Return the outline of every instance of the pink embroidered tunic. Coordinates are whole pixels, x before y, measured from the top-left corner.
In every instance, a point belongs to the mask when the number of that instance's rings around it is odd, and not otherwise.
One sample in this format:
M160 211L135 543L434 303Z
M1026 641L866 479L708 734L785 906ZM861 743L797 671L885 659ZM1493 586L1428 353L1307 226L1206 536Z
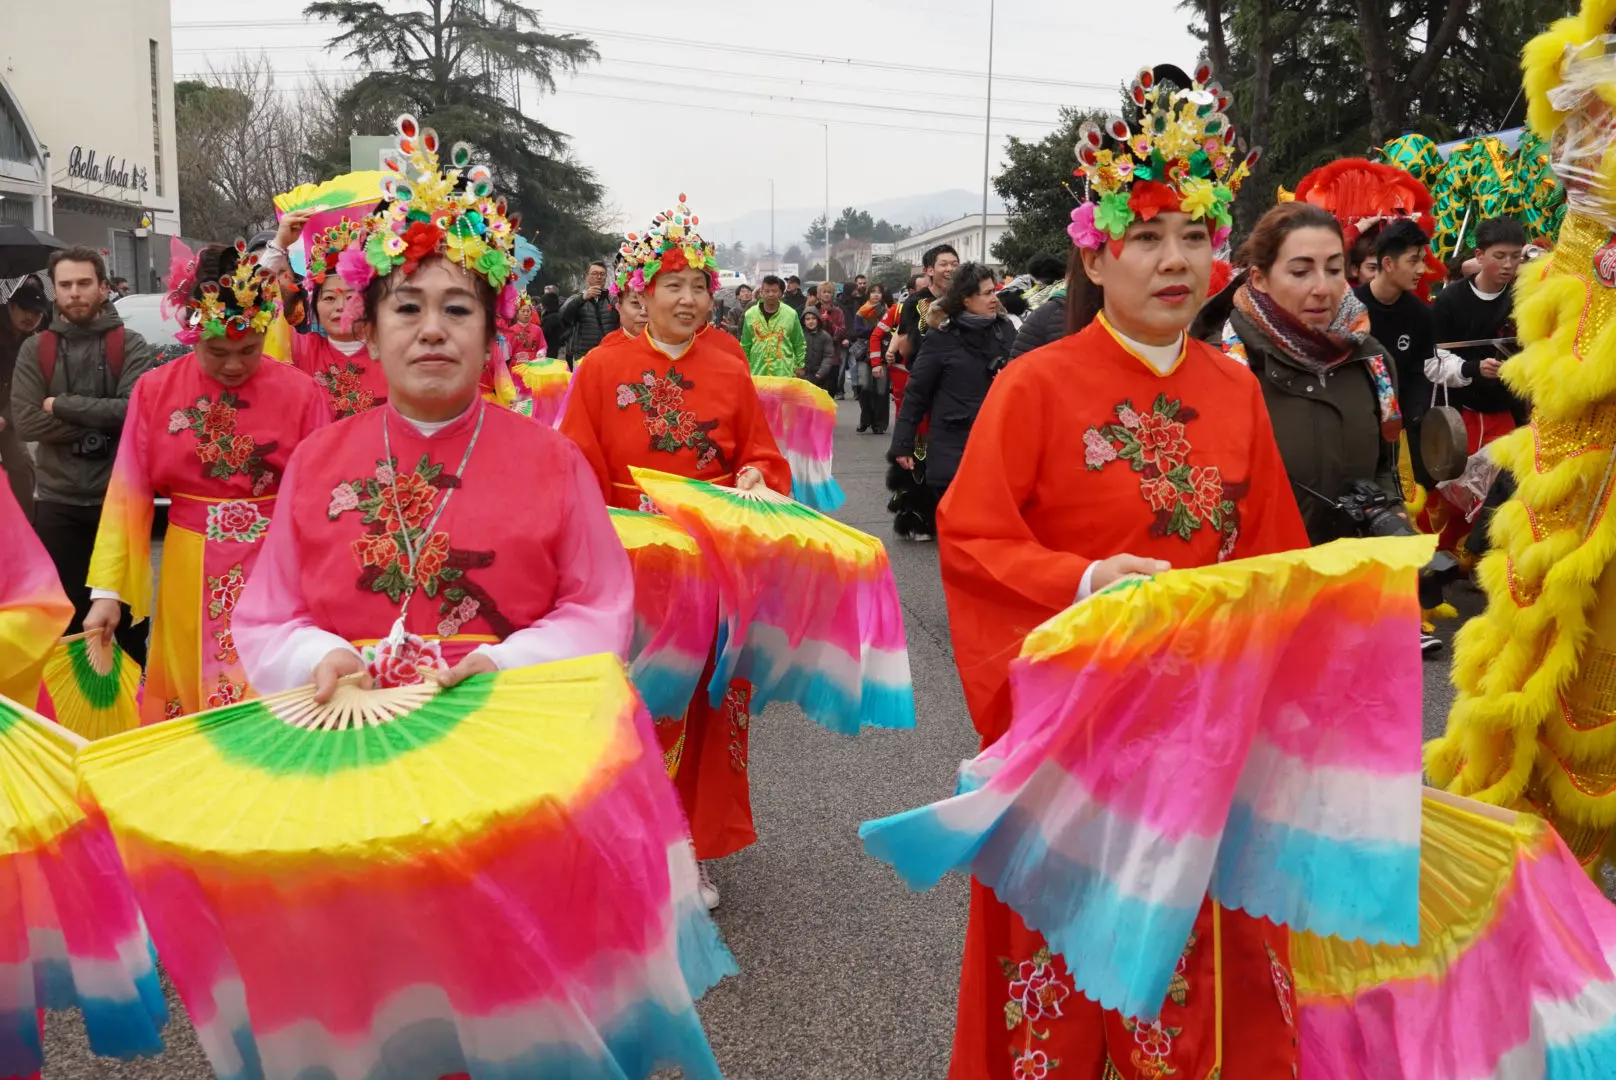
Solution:
M341 421L310 440L291 462L283 489L283 511L237 612L236 641L256 687L269 693L309 683L316 665L331 651L375 643L388 635L403 608L408 632L440 644L450 665L474 651L483 652L504 669L604 652L626 656L633 630L633 587L629 561L611 524L596 478L576 446L554 430L479 399L464 415L426 434L389 405Z
M330 406L311 378L294 368L266 359L246 383L230 389L205 374L194 353L146 373L135 385L104 506L87 584L99 595L115 595L131 606L136 621L155 615L141 716L144 724L241 700L249 691L233 638L233 614L242 589L258 558L287 463L298 443L330 420ZM160 495L171 499L157 598L153 605L150 543L155 503Z
M362 341L337 343L318 333L295 335L292 349L294 366L311 376L328 397L334 417L340 419L385 403L387 396L387 384L380 363L372 357Z

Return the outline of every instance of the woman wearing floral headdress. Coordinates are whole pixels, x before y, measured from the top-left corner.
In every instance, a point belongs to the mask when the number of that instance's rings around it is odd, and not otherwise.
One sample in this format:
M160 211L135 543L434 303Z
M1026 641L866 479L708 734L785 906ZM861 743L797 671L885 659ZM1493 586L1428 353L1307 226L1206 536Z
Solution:
M1268 420L1260 387L1249 371L1185 333L1207 293L1215 249L1229 225L1229 206L1253 159L1240 157L1225 115L1227 98L1203 68L1192 81L1175 71L1170 85L1143 71L1132 91L1144 117L1141 133L1112 120L1110 149L1097 128L1086 124L1078 156L1095 201L1077 208L1070 231L1083 267L1066 299L1070 336L1018 357L998 376L982 407L952 486L940 507L938 540L955 650L968 704L985 747L1003 735L1011 719L1009 667L1027 633L1075 602L1131 573L1149 574L1308 545ZM1298 1060L1288 936L1272 924L1204 902L1159 1018L1147 1025L1111 1012L1076 992L1060 955L974 879L950 1078L954 1080L1207 1080L1293 1080Z
M386 380L380 365L369 353L355 318L359 307L348 305L349 288L337 270L338 257L357 238L358 226L345 218L317 235L309 245L308 272L304 280L312 308L308 332L296 335L293 342L293 365L310 375L329 397L334 416L339 419L377 406L386 402ZM298 213L284 216L275 242L281 249L297 240Z
M643 294L650 323L638 337L595 351L577 369L561 430L582 448L601 491L614 507L652 510L629 475L629 466L640 466L744 489L765 485L782 495L791 493L791 472L771 433L748 368L733 339L722 332L707 333L718 271L713 247L693 231L698 222L681 200L677 209L664 211L647 234L625 239L612 289ZM724 857L755 842L747 769L750 685L735 680L719 708L710 708L705 684L714 664L710 656L707 671L684 719L659 717L658 730L666 748L683 747L675 780L691 827L698 860ZM718 893L703 867L702 890L709 907L718 905Z
M279 311L279 287L239 241L235 247L205 247L176 274L167 306L177 313L193 352L142 376L131 396L89 572L93 601L83 627L110 638L121 617L120 600L130 606L135 622L153 616L152 640L141 712L147 724L241 700L250 690L234 643L233 616L241 591L259 556L291 451L331 417L326 397L307 375L287 365L264 361L264 334ZM150 542L155 496L171 499L157 598L152 596Z
M344 420L309 440L287 466L280 517L237 612L237 642L255 686L267 693L315 683L317 701L328 701L340 678L352 674L386 687L421 683L430 668L446 686L472 675L599 653L625 654L632 629L631 572L588 464L572 443L552 429L487 401L480 386L495 346L497 317L515 313L514 221L463 143L454 147L450 169L440 171L437 135L406 116L399 121L398 151L389 156L388 200L340 255L337 266L361 312L369 347L387 377L387 404Z

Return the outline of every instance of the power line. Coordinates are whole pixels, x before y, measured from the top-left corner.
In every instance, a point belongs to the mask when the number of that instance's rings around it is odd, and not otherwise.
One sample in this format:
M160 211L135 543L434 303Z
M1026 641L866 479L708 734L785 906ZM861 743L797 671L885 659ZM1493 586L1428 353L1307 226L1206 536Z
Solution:
M544 24L549 32L569 33L591 38L605 38L656 45L663 48L692 49L756 56L775 62L791 60L827 67L856 67L941 77L964 78L986 81L986 72L850 58L827 57L801 53L783 52L749 46L729 45L604 29ZM1011 82L1060 88L1110 92L1120 92L1120 84L1077 81L994 73L995 82ZM286 24L279 20L229 22L209 21L173 23L175 31L204 30L284 29ZM278 45L274 48L307 48L322 51L330 47L328 43L308 46ZM202 51L175 49L174 51Z

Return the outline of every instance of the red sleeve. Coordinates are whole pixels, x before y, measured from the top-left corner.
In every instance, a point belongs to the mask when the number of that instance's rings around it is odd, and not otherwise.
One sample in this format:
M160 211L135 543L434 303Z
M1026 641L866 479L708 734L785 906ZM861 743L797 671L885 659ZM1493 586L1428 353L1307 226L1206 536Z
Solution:
M566 408L558 429L578 446L600 485L603 499L610 505L612 493L609 469L600 436L600 397L601 373L607 365L606 357L596 356L592 362L579 365L574 372Z
M1252 434L1251 465L1251 487L1241 509L1240 534L1236 542L1235 555L1242 558L1310 547L1310 543L1273 432L1260 386L1254 376L1242 372L1248 391L1246 410Z

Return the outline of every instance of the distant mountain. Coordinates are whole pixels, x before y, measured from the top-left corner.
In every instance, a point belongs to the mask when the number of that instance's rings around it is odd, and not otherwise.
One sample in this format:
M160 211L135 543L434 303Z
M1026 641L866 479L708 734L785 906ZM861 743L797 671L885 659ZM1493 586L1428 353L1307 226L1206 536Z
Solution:
M910 226L918 231L924 225L940 224L981 210L981 191L951 190L886 199L859 205L877 219L883 218L895 224ZM770 212L766 209L748 213L727 221L708 222L704 217L701 232L712 242L729 244L739 240L755 251L765 250L770 240ZM801 244L804 231L824 212L823 207L778 207L774 216L775 245L783 253L792 243ZM1004 202L994 195L989 202L989 212L1004 212ZM832 203L832 219L846 205Z

